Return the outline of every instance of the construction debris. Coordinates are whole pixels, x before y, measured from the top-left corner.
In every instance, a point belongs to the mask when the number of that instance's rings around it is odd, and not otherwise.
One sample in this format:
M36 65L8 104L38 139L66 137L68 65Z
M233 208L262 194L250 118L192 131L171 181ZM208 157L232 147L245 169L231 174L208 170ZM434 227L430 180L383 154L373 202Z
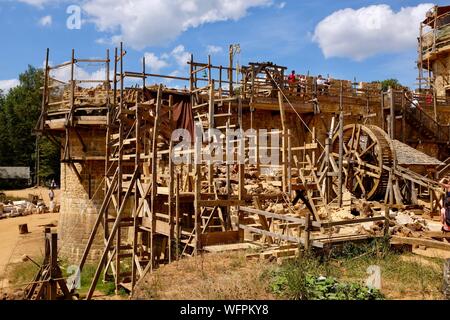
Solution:
M53 204L52 208L47 207L44 202L40 201L35 204L26 200L21 200L19 201L11 201L4 203L0 203L0 219L11 218L22 216L25 216L33 214L54 213L59 212L59 206Z

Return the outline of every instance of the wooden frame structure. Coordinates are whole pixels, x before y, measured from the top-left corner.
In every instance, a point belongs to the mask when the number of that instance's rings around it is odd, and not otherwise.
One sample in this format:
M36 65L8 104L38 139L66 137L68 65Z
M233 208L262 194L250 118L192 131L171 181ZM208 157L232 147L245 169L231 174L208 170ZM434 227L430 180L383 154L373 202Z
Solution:
M54 101L66 105L63 111L52 111L50 69L59 67L46 67L43 106L38 129L43 133L55 131L65 135L63 144L53 139L63 149L63 160L70 162L78 161L70 153L71 135L82 142L82 137L76 133L79 127L93 125L105 128L105 155L82 158L104 163L104 196L94 225L80 262L80 271L84 267L98 233L103 230L104 245L87 298L91 299L102 272L105 280L114 279L117 291L121 286L132 292L143 275L162 264L187 256L200 254L213 246L240 243L253 234L259 236L261 245L301 245L307 250L313 247L322 248L337 242L363 239L369 237L360 235L337 237L330 233L332 227L381 221L388 225L389 216L366 217L348 221L331 221L329 214L331 207L342 207L343 182L348 178L349 148L356 131L349 136L345 130L344 116L375 121L371 110L382 108L382 115L388 110L393 119L405 110L405 101L400 109L392 93L389 108L384 108L385 98L377 84L356 84L349 81L332 81L330 88L319 88L315 77L306 76L300 91L293 91L284 74L287 68L270 63L253 63L241 68L234 66L232 53L229 66L214 66L209 56L206 63L196 62L192 55L189 62L189 78L146 73L145 57L140 72L126 71L124 65L126 53L121 45L114 53L114 75L106 73L100 101L92 111L97 118L93 120L84 118L83 97L77 97L78 80L74 79L74 67L77 62L88 60L76 59L73 50L71 62L61 65L71 67L71 78L68 84L69 101ZM393 163L381 163L381 171L388 174L385 205L400 205L405 199L397 187L400 179L433 191L435 201L439 196L438 185ZM279 113L279 130L267 132L254 123L254 117L259 111ZM268 179L276 191L266 194L253 194L246 189L251 171L257 179ZM321 139L310 121L322 113L331 115L331 127L327 128L326 139ZM150 78L177 80L186 82L190 90L169 89L161 85L148 85ZM191 134L191 139L180 148L172 133L177 129L183 129ZM226 139L211 148L211 136L207 133L212 129L224 130ZM277 154L281 160L278 164L261 164L260 155L262 151ZM288 207L284 215L264 209L269 201ZM294 118L305 133L300 141L288 124ZM292 207L301 200L307 209L301 216ZM125 88L125 81L130 78L138 79L140 86ZM262 145L261 140L275 135L274 145ZM396 120L389 123L391 138L395 137ZM106 59L92 62L106 64L108 71L110 62L108 52ZM241 80L233 78L234 72L241 74ZM244 134L244 129L256 129L250 134ZM173 161L174 157L185 158L182 162Z
M46 228L44 234L45 243L44 260L32 282L25 288L25 294L24 298L27 300L73 300L74 296L72 292L70 292L67 286L66 281L58 264L58 258L57 235L56 233L52 233L50 228Z

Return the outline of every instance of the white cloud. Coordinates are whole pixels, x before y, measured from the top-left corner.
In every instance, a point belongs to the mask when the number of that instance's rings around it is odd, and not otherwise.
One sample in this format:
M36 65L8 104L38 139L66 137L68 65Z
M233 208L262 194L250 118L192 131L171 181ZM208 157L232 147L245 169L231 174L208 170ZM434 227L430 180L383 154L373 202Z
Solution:
M277 7L278 9L282 9L285 8L286 4L286 2L282 2L278 4Z
M19 2L25 3L30 5L38 7L42 7L46 4L54 0L16 0Z
M160 55L160 57L151 52L146 52L144 55L147 66L154 72L158 72L162 69L166 68L176 63L178 70L173 72L178 72L186 67L187 63L190 59L190 53L186 51L185 47L182 45L178 45L169 53L164 53Z
M275 0L126 0L72 0L82 7L85 21L94 24L100 32L110 33L109 42L116 44L122 40L137 50L145 47L159 45L172 40L188 29L197 27L204 24L230 20L238 20L246 16L251 8L274 6ZM47 4L68 2L68 0L15 0L42 8ZM106 39L102 39L104 44Z
M137 49L141 49L147 46L158 45L174 39L180 34L190 28L194 28L203 24L229 20L237 20L245 16L250 8L264 6L269 6L273 4L273 0L136 0L132 1L114 0L86 0L82 5L83 10L89 17L89 21L95 24L98 29L103 32L108 32L114 34L111 38L114 42L123 41Z
M210 54L214 54L221 53L223 50L223 48L219 46L212 45L208 45L207 48L207 53Z
M168 66L169 64L166 60L158 58L154 53L148 53L145 53L144 58L145 56L145 63L150 69L150 71L154 72L158 72L162 69Z
M3 91L1 92L6 93L11 89L19 85L20 83L21 82L17 79L10 79L8 80L0 80L0 91Z
M75 65L74 70L74 80L106 81L106 68L103 66L98 66L91 68L84 66ZM70 65L50 70L50 77L57 80L62 82L69 83L71 76L71 70ZM76 85L83 87L95 87L101 84L98 82L85 82L83 83L79 83ZM112 79L114 72L113 70L110 70L110 80ZM52 66L53 64L50 60L48 65Z
M52 24L52 17L51 15L47 15L43 17L39 20L39 25L44 26L51 26Z
M94 41L98 44L107 45L111 44L111 41L108 39L103 38L99 38Z
M384 53L393 53L408 50L416 47L419 28L419 23L425 18L425 14L434 4L425 3L412 7L401 8L399 12L394 12L389 5L373 5L356 10L349 8L336 11L321 21L316 27L313 37L313 41L317 42L326 58L335 57L345 57L360 61L377 54Z
M186 48L182 45L178 45L171 53L171 55L176 61L180 67L185 67L190 59L191 54L184 49Z

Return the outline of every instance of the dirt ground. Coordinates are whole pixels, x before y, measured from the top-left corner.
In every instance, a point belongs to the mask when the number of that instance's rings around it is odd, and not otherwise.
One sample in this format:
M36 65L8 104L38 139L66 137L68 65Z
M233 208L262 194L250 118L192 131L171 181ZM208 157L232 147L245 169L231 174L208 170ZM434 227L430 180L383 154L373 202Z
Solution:
M57 225L59 217L58 213L47 213L49 214L32 215L21 217L11 218L0 220L0 278L1 278L8 263L18 262L24 254L32 256L39 255L43 248L43 225L52 224ZM28 199L29 194L37 195L48 205L50 201L48 194L49 189L42 187L19 190L0 191L4 193L7 197L12 197L16 199ZM19 224L28 224L29 233L25 235L20 235L18 231ZM60 203L60 190L54 190L56 203Z
M137 286L133 299L178 300L190 299L195 300L220 300L224 299L241 300L271 300L275 298L271 293L267 292L268 278L263 275L273 266L256 260L247 260L244 252L226 252L224 253L208 254L178 261L162 266L152 274L148 273Z
M57 225L59 214L55 213L48 213L50 214L32 215L0 220L0 278L5 270L6 265L10 263L15 263L20 261L22 256L26 254L32 257L40 256L43 249L44 237L43 233L44 225L51 224ZM18 228L19 224L27 224L28 226L29 233L21 236Z
M57 213L48 213L50 214L32 215L21 217L5 219L0 220L0 289L4 288L8 292L7 288L11 285L9 280L6 278L8 273L8 266L21 262L24 255L28 255L33 259L38 259L43 256L44 244L44 225L57 225L59 216ZM25 223L28 225L28 229L29 233L24 235L20 235L18 226ZM28 263L32 262L24 262Z

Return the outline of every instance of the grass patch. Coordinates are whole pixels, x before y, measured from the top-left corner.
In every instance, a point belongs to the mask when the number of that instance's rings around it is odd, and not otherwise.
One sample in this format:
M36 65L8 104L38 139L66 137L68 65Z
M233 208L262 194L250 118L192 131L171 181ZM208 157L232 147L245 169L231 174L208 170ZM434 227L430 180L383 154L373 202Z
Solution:
M326 255L303 255L293 261L286 262L278 268L272 271L270 275L270 290L282 298L293 299L379 299L384 297L388 299L442 299L442 279L443 275L442 268L443 260L436 258L426 258L407 253L402 254L390 251L387 242L383 240L362 244L348 243L330 252ZM365 285L369 266L379 266L381 270L382 287L380 292L368 289Z
M359 283L354 283L340 282L333 276L337 274L337 269L332 266L328 260L323 260L318 257L311 254L302 254L299 258L284 264L279 268L271 272L271 277L270 290L282 298L297 300L365 300L382 299L383 295L377 290L372 290Z
M80 284L80 288L77 289L77 293L79 293L80 297L85 297L88 292L96 271L97 265L87 264L83 267L83 271L81 273ZM103 281L104 277L104 272L103 270L97 283L96 290L101 292L106 295L109 296L115 295L115 283L112 281ZM119 295L124 296L128 296L127 292L123 288L119 288ZM66 268L62 268L65 277L69 276L67 273Z
M267 276L269 272L263 272L273 266L262 261L247 260L244 252L225 252L214 254L205 254L186 259L182 259L155 269L152 274L148 273L137 287L134 294L133 299L183 300L260 300L275 299L274 295L268 291L269 280Z
M30 261L12 264L8 267L7 278L10 282L12 286L18 289L22 287L24 288L29 282L33 281L39 269L35 264ZM38 259L33 259L38 262L43 261L43 258Z
M28 283L33 281L39 269L37 266L30 261L10 265L8 269L7 278L10 281L11 287L18 289L24 289ZM80 288L76 290L82 297L87 294L96 270L96 266L88 264L84 266L80 281ZM96 289L106 295L115 295L115 286L114 282L102 282L104 272L103 271L99 279ZM67 263L63 261L60 264L62 273L64 278L68 278L71 274L68 273L66 267ZM127 293L122 287L119 291L119 295L127 296ZM42 257L34 260L39 263L43 261Z

